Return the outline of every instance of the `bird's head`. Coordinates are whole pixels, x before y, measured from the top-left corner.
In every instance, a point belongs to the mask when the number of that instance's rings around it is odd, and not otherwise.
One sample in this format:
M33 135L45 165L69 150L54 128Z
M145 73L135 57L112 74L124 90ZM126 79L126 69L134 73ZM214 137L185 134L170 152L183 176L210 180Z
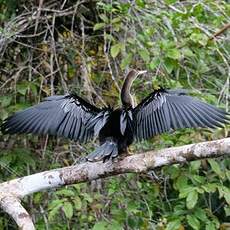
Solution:
M147 70L139 70L133 69L129 71L126 77L126 79L130 80L134 80L139 76L143 74L147 73Z

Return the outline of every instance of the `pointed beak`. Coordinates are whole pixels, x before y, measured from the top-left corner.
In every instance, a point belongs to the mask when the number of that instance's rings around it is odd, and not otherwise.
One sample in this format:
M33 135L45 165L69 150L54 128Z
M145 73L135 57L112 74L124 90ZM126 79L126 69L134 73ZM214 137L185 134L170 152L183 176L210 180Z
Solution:
M139 70L137 71L138 73L137 72L138 76L143 74L147 73L147 70Z

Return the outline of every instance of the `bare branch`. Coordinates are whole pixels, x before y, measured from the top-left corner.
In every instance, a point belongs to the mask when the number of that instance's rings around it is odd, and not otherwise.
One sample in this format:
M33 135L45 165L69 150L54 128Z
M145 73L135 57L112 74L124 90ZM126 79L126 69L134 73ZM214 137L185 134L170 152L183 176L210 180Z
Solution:
M35 230L35 229L34 225L30 216L21 204L19 199L14 196L10 195L8 194L10 193L5 194L1 192L0 193L0 202L2 209L12 217L18 225L19 229L26 230Z
M224 25L221 29L214 33L212 37L210 37L210 40L212 40L217 37L219 36L228 29L230 28L230 23L228 23Z
M24 196L43 190L49 189L66 185L74 184L111 176L131 172L137 172L135 173L146 172L155 168L178 163L182 163L198 159L219 157L223 155L230 156L230 138L226 138L219 140L206 142L165 149L156 151L150 151L140 154L128 156L121 160L113 163L109 162L104 163L100 162L92 163L88 162L72 166L43 172L5 182L0 185L0 207L14 219L21 229L25 230L34 228L30 217L23 207L21 206L20 201Z

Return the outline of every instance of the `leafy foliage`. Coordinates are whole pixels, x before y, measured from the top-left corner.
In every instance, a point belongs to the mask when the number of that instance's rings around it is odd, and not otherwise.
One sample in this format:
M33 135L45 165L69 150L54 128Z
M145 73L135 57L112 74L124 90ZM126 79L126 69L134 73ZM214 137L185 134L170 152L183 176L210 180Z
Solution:
M208 102L229 110L229 52L228 30L213 39L213 34L229 21L230 8L227 1L202 0L197 2L172 0L160 1L81 1L45 1L40 7L33 1L9 1L1 0L0 29L1 42L0 95L0 117L1 121L14 112L41 101L43 97L53 94L62 94L68 91L74 91L100 106L107 104L115 107L119 102L119 92L125 71L129 68L148 69L148 75L136 80L133 87L138 101L160 86L171 88L187 88L194 95ZM211 160L195 161L189 164L168 166L145 175L128 174L85 184L81 184L36 194L24 200L28 210L34 217L37 229L91 229L95 230L112 229L156 229L160 230L207 229L227 229L230 216L230 159ZM93 150L97 143L91 143L83 146L66 140L49 137L39 137L30 135L12 136L0 136L0 179L4 181L36 172L72 164L80 161L81 157ZM185 129L155 137L148 141L131 146L132 152L138 152L187 144L229 136L229 126L218 130L201 130ZM0 229L16 229L15 224L11 222L5 214L0 214Z

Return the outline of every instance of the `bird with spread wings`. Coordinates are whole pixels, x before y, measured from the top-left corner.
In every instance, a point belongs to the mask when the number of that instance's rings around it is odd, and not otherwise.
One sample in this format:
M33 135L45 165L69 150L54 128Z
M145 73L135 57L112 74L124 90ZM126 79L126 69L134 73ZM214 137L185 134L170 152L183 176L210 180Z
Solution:
M5 120L1 126L1 129L4 134L29 133L44 135L62 136L80 142L87 142L91 139L98 136L100 145L97 149L87 156L88 161L96 161L116 158L119 154L127 152L127 148L135 141L141 141L169 131L184 128L208 127L211 128L221 127L230 121L229 114L223 110L187 95L181 90L173 90L159 89L154 91L136 106L134 105L132 96L130 92L131 85L138 75L145 73L146 71L131 70L126 77L121 92L121 99L122 105L120 109L104 108L100 109L75 94L60 95L47 97L43 102L22 111L17 112Z

